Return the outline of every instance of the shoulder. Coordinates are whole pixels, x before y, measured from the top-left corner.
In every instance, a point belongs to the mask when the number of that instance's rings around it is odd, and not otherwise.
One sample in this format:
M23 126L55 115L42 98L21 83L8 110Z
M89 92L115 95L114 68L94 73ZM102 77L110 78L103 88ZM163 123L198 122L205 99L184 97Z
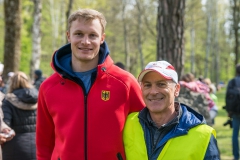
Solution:
M199 125L195 127L194 128L196 132L199 132L203 134L208 134L212 135L213 133L214 137L216 137L216 133L215 129L210 126L205 124L200 124L202 125Z
M132 112L134 113L130 113L127 118L127 120L131 121L132 120L138 119L139 112Z
M54 72L56 73L54 73L43 81L41 84L41 90L45 90L45 91L53 87L54 87L59 84L63 82L65 79L61 77L58 73Z
M235 78L233 78L228 81L228 86L234 85L233 84L235 80Z
M113 64L113 66L112 64L109 68L109 74L110 74L115 78L119 80L121 82L127 85L131 85L132 83L137 84L138 84L137 79L129 72L120 68L117 66Z
M44 83L53 83L51 82L55 83L53 82L57 81L62 78L59 74L60 73L55 72L47 78L44 79Z

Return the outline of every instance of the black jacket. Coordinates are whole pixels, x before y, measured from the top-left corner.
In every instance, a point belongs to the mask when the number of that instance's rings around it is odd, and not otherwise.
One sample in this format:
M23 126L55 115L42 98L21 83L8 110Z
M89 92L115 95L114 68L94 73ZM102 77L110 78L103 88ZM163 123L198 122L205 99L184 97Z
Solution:
M35 88L28 89L24 89L18 89L13 91L13 93L8 93L3 101L2 107L4 115L4 122L15 131L16 135L12 140L5 143L2 148L3 160L36 160L36 146L35 142L36 136L35 137L36 125L36 118L37 106L38 90Z

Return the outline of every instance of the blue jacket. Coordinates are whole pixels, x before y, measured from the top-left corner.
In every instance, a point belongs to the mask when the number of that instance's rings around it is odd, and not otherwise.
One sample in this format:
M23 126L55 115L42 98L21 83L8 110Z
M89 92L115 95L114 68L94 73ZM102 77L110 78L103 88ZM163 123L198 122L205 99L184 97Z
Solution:
M172 138L186 134L187 134L190 129L198 125L206 123L204 117L191 108L183 104L178 103L180 107L179 108L179 114L175 120L169 123L162 127L161 128L161 134L159 139L156 145L154 146L152 145L153 132L153 125L149 121L147 117L148 113L148 109L144 108L139 114L140 124L141 124L144 131L144 134L147 147L148 155L148 159L151 160L156 160L159 155L167 141L171 138ZM205 160L216 160L220 159L220 156L217 144L217 142L214 136L212 135L210 140L208 146L207 150L205 154Z

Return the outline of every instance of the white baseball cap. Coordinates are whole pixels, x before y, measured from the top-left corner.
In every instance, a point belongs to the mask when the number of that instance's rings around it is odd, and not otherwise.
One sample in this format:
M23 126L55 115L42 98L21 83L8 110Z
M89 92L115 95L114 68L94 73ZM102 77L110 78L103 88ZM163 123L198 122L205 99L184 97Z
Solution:
M150 72L151 71L155 71L162 75L164 78L173 80L176 83L178 83L178 76L177 72L176 72L174 67L169 63L166 61L156 61L148 63L144 70L142 71L138 77L138 81L141 82L146 73Z

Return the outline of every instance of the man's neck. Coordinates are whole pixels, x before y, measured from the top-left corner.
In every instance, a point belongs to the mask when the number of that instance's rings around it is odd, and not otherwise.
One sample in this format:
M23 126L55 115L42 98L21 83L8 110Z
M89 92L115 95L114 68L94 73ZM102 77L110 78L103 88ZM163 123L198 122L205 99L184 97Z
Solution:
M169 122L174 119L177 115L177 111L176 113L175 109L171 111L170 111L167 113L160 113L156 114L149 112L151 117L153 121L159 129L162 125L163 125Z
M86 61L78 61L80 60L76 61L75 59L75 62L72 58L72 68L74 72L85 72L93 69L97 67L98 63L99 56L98 58L98 56L92 60Z

